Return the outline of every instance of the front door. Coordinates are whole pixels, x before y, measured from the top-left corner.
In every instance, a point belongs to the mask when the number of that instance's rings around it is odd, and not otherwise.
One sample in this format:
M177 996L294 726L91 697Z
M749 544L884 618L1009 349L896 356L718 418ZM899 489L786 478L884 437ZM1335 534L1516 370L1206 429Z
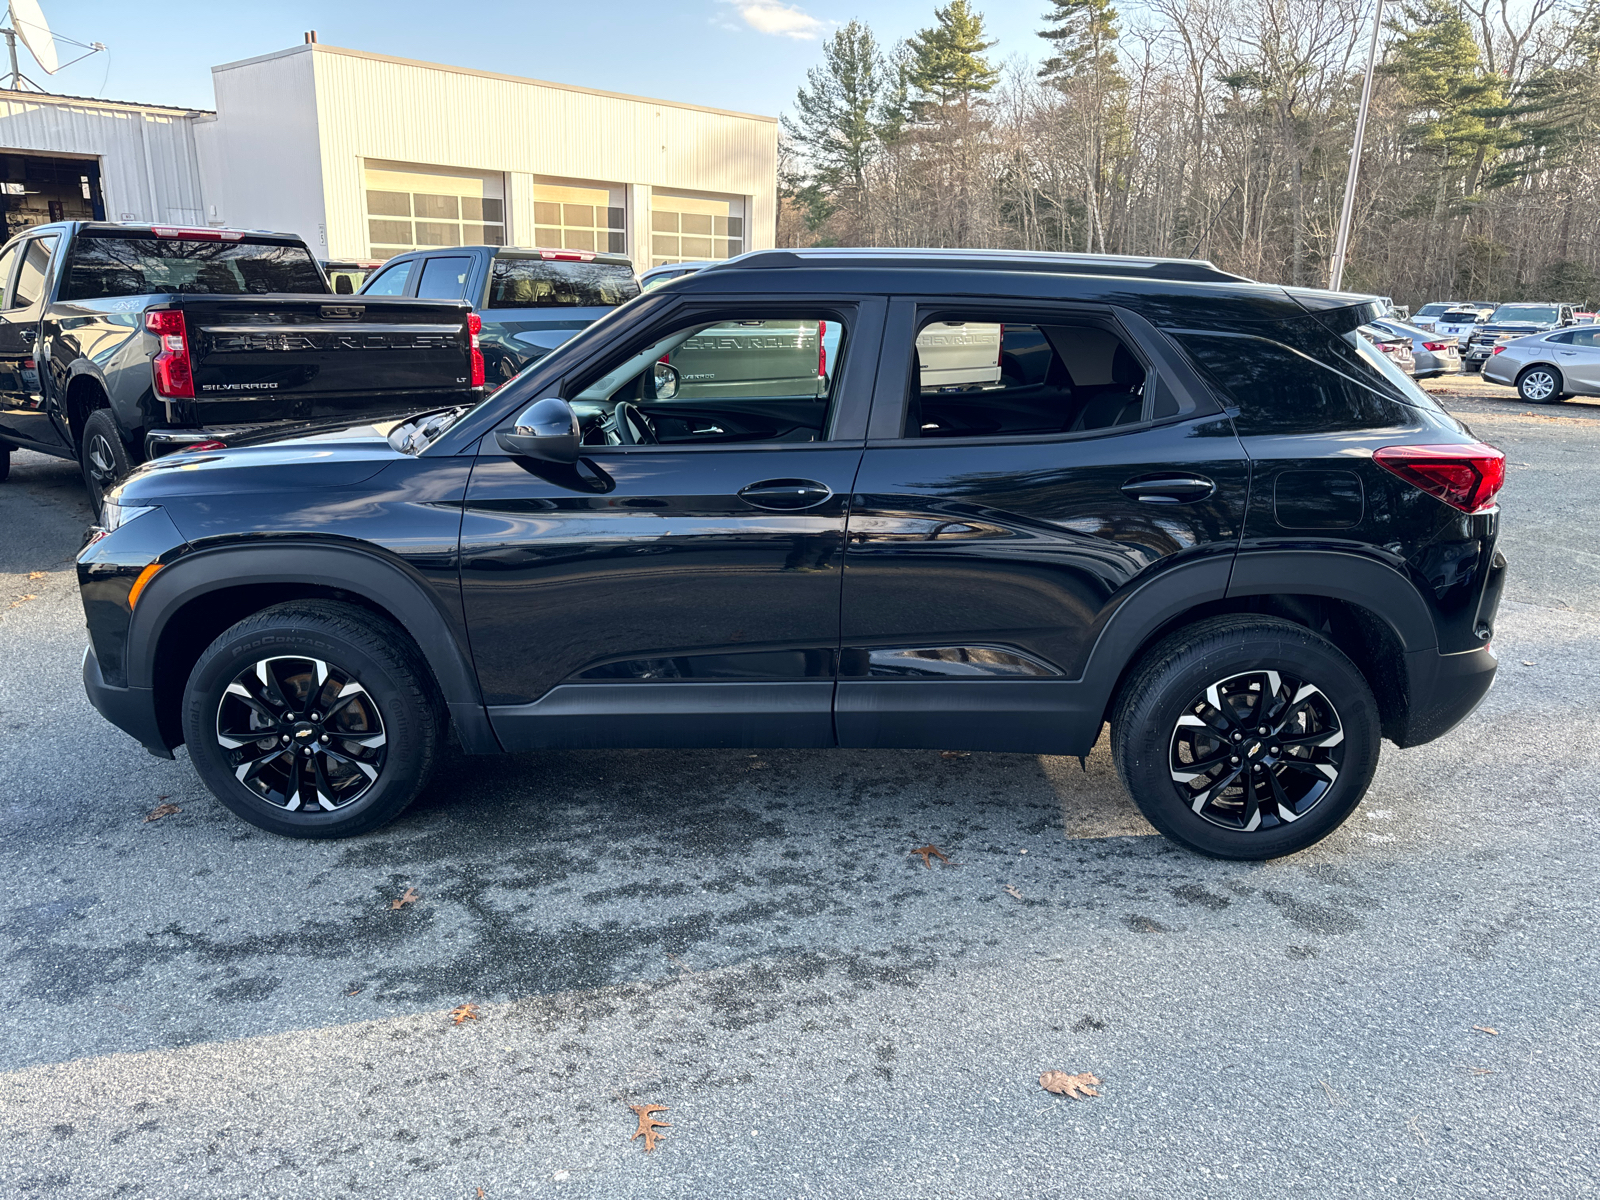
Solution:
M1222 597L1241 529L1248 482L1247 460L1226 416L1154 331L1134 317L1107 309L907 301L891 309L868 444L857 480L846 559L836 724L841 745L1086 752L1099 730L1105 690L1079 684L1095 640L1124 600L1148 580L1180 567L1193 602Z
M58 234L28 238L17 244L14 256L16 268L15 279L4 291L4 308L0 312L0 434L19 442L49 449L60 449L65 443L61 430L46 408L42 375L49 352L37 343L51 277L49 269ZM14 255L10 249L0 261L0 270L9 276Z
M675 746L816 746L833 744L831 707L838 653L840 576L845 520L862 446L884 306L880 299L823 304L687 302L664 314L606 360L585 367L558 384L585 430L584 456L575 467L510 456L486 437L470 479L462 535L462 595L476 666L495 729L511 750L558 745ZM537 375L507 389L527 391ZM515 408L540 398L529 390Z

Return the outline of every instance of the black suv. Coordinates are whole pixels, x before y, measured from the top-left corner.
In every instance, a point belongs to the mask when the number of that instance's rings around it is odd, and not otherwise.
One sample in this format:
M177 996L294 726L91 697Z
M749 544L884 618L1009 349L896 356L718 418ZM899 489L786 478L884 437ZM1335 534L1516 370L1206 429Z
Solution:
M916 747L1084 755L1109 720L1117 768L1140 808L1169 838L1222 858L1272 858L1317 842L1353 811L1373 777L1381 736L1406 747L1441 736L1477 705L1496 671L1489 643L1506 564L1495 548L1504 458L1436 406L1355 332L1378 312L1374 299L1259 285L1199 262L983 252L759 251L672 282L610 313L483 402L383 424L169 456L138 469L113 495L78 564L91 638L84 681L99 711L162 757L180 744L222 803L255 825L290 836L333 837L369 830L399 814L424 786L449 730L473 754L561 747Z

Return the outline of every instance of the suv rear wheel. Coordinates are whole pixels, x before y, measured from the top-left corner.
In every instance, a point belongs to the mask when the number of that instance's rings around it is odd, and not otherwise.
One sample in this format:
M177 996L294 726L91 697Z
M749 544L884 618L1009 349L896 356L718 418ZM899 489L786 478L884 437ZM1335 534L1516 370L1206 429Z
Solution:
M1554 403L1564 398L1562 394L1563 379L1560 371L1553 367L1541 364L1527 368L1518 376L1516 384L1519 395L1524 401L1532 403Z
M336 602L300 601L272 606L230 627L204 651L191 674L183 701L183 730L192 763L207 786L232 812L263 829L291 837L334 838L366 832L392 820L418 796L431 773L444 732L444 710L421 654L403 632L358 606Z
M1113 752L1120 776L1144 815L1166 836L1206 855L1230 859L1268 859L1297 852L1327 837L1356 808L1370 784L1378 759L1380 724L1376 703L1363 675L1337 647L1313 631L1284 620L1254 616L1209 618L1174 634L1149 651L1130 674L1111 719Z

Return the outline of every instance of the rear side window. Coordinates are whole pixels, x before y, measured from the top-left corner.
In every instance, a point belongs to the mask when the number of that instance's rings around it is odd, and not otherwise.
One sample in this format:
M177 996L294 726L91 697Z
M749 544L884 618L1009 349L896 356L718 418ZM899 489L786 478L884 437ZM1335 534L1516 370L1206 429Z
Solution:
M633 268L629 264L550 260L538 258L500 257L494 261L487 308L569 307L617 307L641 293Z
M239 294L291 293L328 294L328 286L306 247L243 240L227 242L197 239L79 235L72 244L62 299L85 300L160 293Z
M51 235L32 239L22 244L21 263L16 279L11 308L27 307L39 300L45 289L50 259L58 237Z
M418 298L450 299L460 299L464 297L472 260L467 256L432 257L425 261L417 292Z
M1173 335L1208 382L1239 408L1241 431L1255 433L1308 430L1335 430L1386 426L1395 422L1390 397L1346 373L1278 341L1246 334L1185 332ZM1370 361L1369 369L1388 381L1390 371L1403 380L1404 376L1354 330L1345 336L1362 345L1349 347L1354 354Z
M403 296L405 291L415 260L408 260L384 270L368 285L363 290L363 294L375 296Z

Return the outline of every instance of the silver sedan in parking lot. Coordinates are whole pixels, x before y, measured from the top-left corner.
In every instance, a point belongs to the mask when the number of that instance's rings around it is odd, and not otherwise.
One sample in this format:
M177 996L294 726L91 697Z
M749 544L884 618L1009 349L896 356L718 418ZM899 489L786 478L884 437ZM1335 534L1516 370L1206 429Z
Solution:
M1554 403L1572 396L1600 395L1600 326L1590 325L1570 328L1520 338L1495 347L1483 367L1483 378L1490 382L1516 387L1523 400L1535 403Z
M1419 380L1454 373L1460 373L1462 369L1458 336L1439 334L1390 318L1377 318L1371 324L1394 337L1410 339L1414 358L1413 376Z

